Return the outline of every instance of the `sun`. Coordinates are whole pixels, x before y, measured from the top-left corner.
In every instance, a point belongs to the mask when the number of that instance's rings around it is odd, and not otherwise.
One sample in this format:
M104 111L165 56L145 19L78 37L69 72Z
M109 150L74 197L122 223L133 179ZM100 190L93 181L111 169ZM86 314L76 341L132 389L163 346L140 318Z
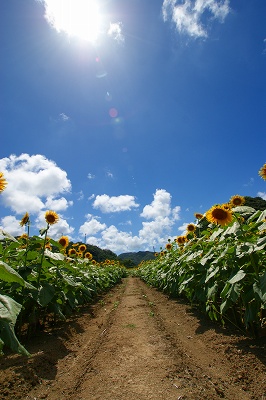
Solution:
M94 43L100 35L102 20L98 5L99 2L95 0L44 0L45 6L45 17L52 27L59 32L65 32L67 35L76 37L89 42Z

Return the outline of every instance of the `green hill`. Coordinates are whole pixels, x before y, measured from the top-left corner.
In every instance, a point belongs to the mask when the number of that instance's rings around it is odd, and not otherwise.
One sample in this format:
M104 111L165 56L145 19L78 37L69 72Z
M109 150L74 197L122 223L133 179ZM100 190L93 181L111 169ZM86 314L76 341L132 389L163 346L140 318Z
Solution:
M146 251L140 251L138 252L133 252L123 253L118 256L118 260L119 260L127 266L131 267L136 266L142 261L144 261L151 260L155 258L154 252Z

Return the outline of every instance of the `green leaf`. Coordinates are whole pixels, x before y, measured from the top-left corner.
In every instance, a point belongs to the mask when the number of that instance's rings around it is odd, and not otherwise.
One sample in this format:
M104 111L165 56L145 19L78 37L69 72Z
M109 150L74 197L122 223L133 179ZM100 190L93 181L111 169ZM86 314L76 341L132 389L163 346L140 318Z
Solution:
M241 280L246 276L246 274L243 270L239 270L228 282L231 284L233 284L240 281Z
M205 284L206 283L219 271L220 267L218 265L213 271L213 268L209 268L211 269L211 271L209 275L208 274L205 280Z
M2 261L0 261L0 280L2 280L9 283L13 283L15 282L21 285L22 286L32 290L36 290L36 288L26 281L19 275L17 271L16 271L11 267L7 264Z
M11 324L5 321L0 321L0 351L2 350L3 344L3 343L15 352L19 353L26 356L30 356L30 354L19 341L16 336L14 331L14 327L13 324Z
M262 303L265 304L266 304L266 273L265 271L264 275L259 278L259 282L254 282L253 287L254 292Z
M53 298L55 294L55 288L51 285L48 283L43 283L43 285L39 290L37 301L42 307L44 307L49 304L49 303Z
M54 253L50 251L47 249L45 249L45 255L48 256L48 257L58 261L63 261L65 257L63 254L59 253Z
M25 282L23 278L11 267L7 264L2 261L0 261L0 279L6 282L16 282L23 286L25 286Z
M11 235L7 232L1 229L0 230L0 235L1 235L11 240L11 241L18 242L16 238Z
M5 295L0 295L0 319L9 323L15 324L17 317L21 310L22 306L10 297Z
M242 214L251 214L257 211L253 208L248 206L237 206L239 207L234 207L232 210L235 212Z

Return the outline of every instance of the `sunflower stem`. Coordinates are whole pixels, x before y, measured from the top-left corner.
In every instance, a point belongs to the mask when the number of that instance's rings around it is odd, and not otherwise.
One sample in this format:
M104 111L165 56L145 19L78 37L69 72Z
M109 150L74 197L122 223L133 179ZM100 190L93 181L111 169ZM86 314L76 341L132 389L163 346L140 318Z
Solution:
M46 243L47 234L50 224L49 226L49 222L47 225L47 229L45 230L44 243L43 241L42 253L40 263L38 270L37 287L38 290L40 286L40 280L42 267L44 256L45 249Z

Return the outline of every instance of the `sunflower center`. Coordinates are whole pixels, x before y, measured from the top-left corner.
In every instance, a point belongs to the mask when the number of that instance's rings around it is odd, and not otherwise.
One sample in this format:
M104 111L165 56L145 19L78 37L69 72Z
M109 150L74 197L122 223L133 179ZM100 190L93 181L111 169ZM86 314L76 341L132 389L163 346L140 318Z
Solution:
M224 220L226 219L228 214L227 214L226 210L220 209L214 209L212 213L213 217L217 220Z
M55 222L55 217L52 215L50 214L46 216L46 218L48 222L49 224L50 222L50 224Z

